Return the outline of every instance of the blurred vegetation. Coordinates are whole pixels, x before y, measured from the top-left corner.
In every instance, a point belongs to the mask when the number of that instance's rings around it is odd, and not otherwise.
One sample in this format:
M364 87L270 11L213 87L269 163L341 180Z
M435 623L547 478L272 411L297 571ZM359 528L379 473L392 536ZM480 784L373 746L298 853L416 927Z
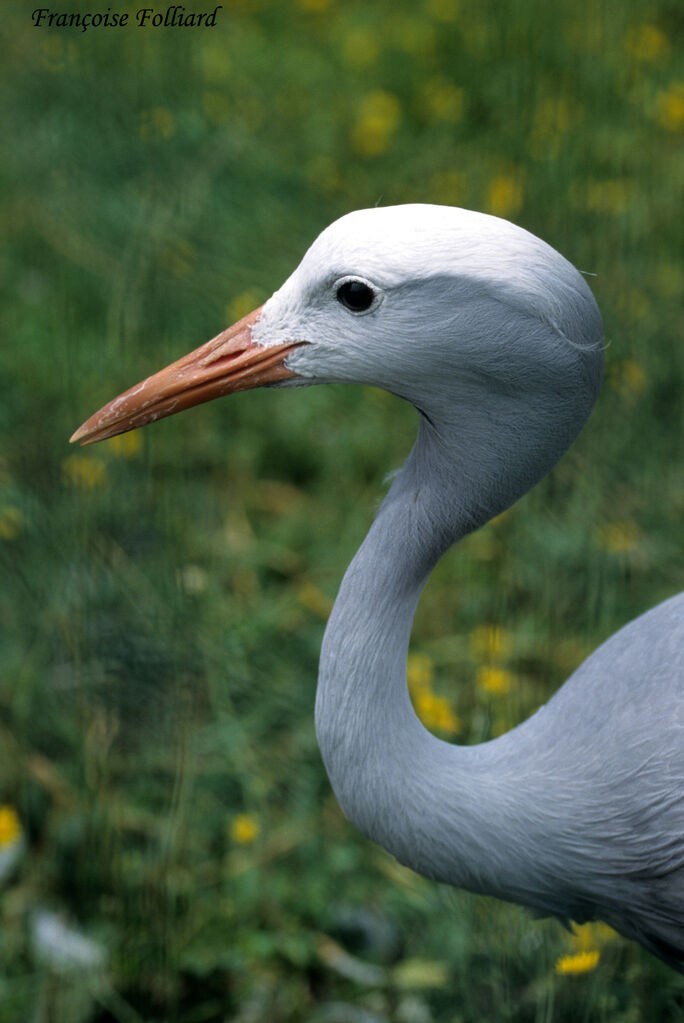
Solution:
M675 1L407 0L390 4L332 0L237 0L223 3L215 29L35 29L26 3L3 5L1 186L3 343L0 347L0 618L0 1020L194 1023L443 1023L673 1020L684 1007L683 981L644 952L598 927L571 935L514 907L442 888L411 874L354 831L337 809L317 752L312 719L318 648L335 589L378 504L385 474L405 458L416 426L413 410L370 388L336 388L240 395L87 451L69 450L66 438L85 417L131 383L198 344L268 297L327 223L351 209L411 201L463 205L507 216L545 238L591 277L607 328L607 376L597 410L574 449L535 491L444 559L426 589L414 630L408 679L422 720L446 738L472 743L498 733L530 714L602 638L681 586L683 351L677 318L682 287L681 142L684 125L681 12Z

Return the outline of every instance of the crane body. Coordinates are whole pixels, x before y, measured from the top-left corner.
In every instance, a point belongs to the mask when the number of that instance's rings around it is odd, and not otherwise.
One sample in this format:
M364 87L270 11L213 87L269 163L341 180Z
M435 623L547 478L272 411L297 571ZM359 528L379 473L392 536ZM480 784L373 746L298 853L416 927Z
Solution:
M406 657L415 609L428 575L449 547L513 503L547 474L581 430L598 395L603 367L602 324L592 293L578 271L548 244L504 220L459 209L417 205L357 211L333 223L315 241L293 274L265 305L192 353L122 394L89 419L71 439L89 444L226 393L261 385L286 387L329 382L355 382L379 386L411 402L421 414L417 440L344 577L323 639L316 702L316 732L330 781L344 812L360 830L389 850L400 862L430 878L523 904L537 912L579 922L602 919L680 970L684 961L684 593L671 598L627 625L598 648L533 716L497 739L472 746L447 744L425 729L414 712L406 684Z

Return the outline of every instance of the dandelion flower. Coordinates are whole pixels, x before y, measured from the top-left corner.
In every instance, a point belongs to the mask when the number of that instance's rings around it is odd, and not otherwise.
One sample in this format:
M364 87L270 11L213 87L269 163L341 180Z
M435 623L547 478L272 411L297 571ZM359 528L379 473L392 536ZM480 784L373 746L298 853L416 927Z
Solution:
M608 925L601 921L592 921L581 925L574 924L572 933L569 937L570 944L574 947L575 951L590 951L601 945L618 937L617 932Z
M670 88L658 94L656 106L657 112L657 119L660 125L670 131L675 132L684 130L684 83L678 82L673 84Z
M107 474L105 464L98 458L88 455L73 454L67 457L62 463L63 474L71 485L86 490L97 489L105 484Z
M459 719L452 710L448 700L429 691L420 691L415 694L415 706L417 715L427 728L433 728L445 732L452 733L457 732L460 726Z
M258 294L254 291L247 291L239 294L230 302L226 310L228 322L232 323L237 321L244 317L258 306L262 300Z
M410 688L423 689L429 688L432 682L434 675L434 665L432 659L428 656L424 654L412 654L408 655L407 664L407 680Z
M0 539L8 541L16 538L22 531L24 527L24 518L23 514L19 508L13 505L5 505L0 507Z
M651 24L642 24L631 29L625 37L625 48L636 60L646 63L662 62L669 55L669 44L666 35L658 28Z
M243 845L248 845L253 843L258 835L260 829L258 821L252 814L242 813L235 816L232 821L230 827L230 834L233 841L238 844Z
M8 805L1 805L0 810L0 882L6 879L13 871L24 850L24 843L23 832L19 818L14 808Z
M535 158L544 159L558 155L562 138L580 117L581 112L578 107L563 97L546 97L539 104L534 113L533 124L529 144L530 151Z
M345 36L342 45L343 58L347 64L356 67L366 67L375 63L378 55L378 45L376 36L369 28L358 26L349 30Z
M583 197L585 208L592 212L617 216L628 210L635 200L635 187L633 182L625 179L608 179L601 181L591 181L586 184Z
M332 608L332 601L314 584L308 580L304 580L295 586L295 595L299 602L308 610L322 618L327 619Z
M486 194L486 205L489 212L502 217L508 217L519 212L523 203L523 189L519 175L513 172L493 176L489 182Z
M554 969L556 973L566 975L577 975L591 971L596 968L600 957L600 952L596 949L592 949L562 956L556 961Z
M141 435L139 430L132 430L111 438L104 442L105 449L117 457L127 458L131 458L138 454L142 447Z
M497 625L488 623L480 625L473 630L470 636L470 653L474 659L497 660L503 658L510 652L512 644L510 634Z
M351 134L351 146L361 156L371 157L380 155L388 149L399 122L401 114L400 103L396 96L388 92L379 90L370 93L362 100L358 117Z
M436 34L434 25L422 18L418 18L408 15L398 14L384 23L392 44L408 53L417 56L424 62L435 48Z
M676 262L663 261L659 263L656 270L655 281L659 294L666 298L678 298L681 291L684 290L684 271L680 265Z
M428 0L427 6L429 14L437 20L445 22L451 22L456 21L460 12L460 0Z
M464 108L464 90L445 78L434 78L427 81L422 90L422 106L428 116L434 120L454 124L462 120Z
M22 830L19 818L15 810L10 805L2 805L0 808L0 849L4 849L8 846L15 844L22 834Z
M647 379L645 371L641 364L634 360L625 360L616 366L613 376L612 382L617 391L627 397L632 397L641 394L646 389Z
M232 71L231 59L227 53L225 45L208 37L204 40L200 50L200 58L202 69L208 81L215 82L220 82L230 78Z
M600 547L612 554L621 555L633 552L638 546L640 539L640 532L636 524L628 519L623 521L616 521L604 524L598 531L597 540Z
M511 672L503 668L495 666L483 666L478 669L476 680L478 687L493 695L505 695L510 691L513 679L513 676Z

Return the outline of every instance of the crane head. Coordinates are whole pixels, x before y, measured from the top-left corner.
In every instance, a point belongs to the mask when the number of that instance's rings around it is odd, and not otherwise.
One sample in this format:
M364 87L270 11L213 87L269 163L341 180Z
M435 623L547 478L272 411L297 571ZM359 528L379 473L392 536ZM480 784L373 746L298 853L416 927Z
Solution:
M284 285L262 306L196 350L107 403L70 438L88 445L225 394L264 385L288 386L330 382L354 382L378 386L407 399L437 423L471 410L473 417L502 396L522 396L522 404L542 398L574 408L573 437L586 418L598 391L602 370L601 320L591 293L578 271L544 241L500 218L449 207L410 205L357 211L344 216L322 232Z

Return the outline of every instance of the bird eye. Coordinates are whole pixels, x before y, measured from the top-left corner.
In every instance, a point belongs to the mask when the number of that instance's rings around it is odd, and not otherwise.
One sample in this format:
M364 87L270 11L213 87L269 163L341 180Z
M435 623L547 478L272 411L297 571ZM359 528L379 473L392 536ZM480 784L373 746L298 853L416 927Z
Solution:
M375 297L375 293L371 287L363 281L351 279L346 281L339 286L336 292L337 300L348 309L353 312L363 312L368 310L371 306Z

